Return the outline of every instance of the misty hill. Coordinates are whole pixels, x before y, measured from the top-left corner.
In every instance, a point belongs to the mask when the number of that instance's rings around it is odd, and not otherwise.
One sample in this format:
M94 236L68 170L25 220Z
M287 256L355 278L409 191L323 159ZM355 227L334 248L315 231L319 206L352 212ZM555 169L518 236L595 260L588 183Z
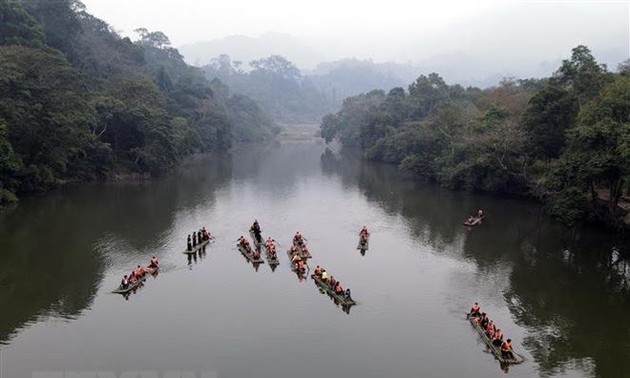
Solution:
M315 47L305 40L286 34L269 32L256 37L240 35L233 35L223 38L183 45L178 48L188 63L197 66L204 66L220 55L227 55L235 62L247 63L254 60L274 55L283 56L301 68L311 68L315 66L315 62L325 61L325 56L319 53Z
M248 96L255 100L274 120L287 124L312 123L318 123L321 117L332 110L330 104L325 97L313 84L309 78L304 76L298 68L284 57L276 55L254 60L245 65L239 61L233 61L228 55L221 55L202 67L203 72L209 80L218 79L228 85L234 93Z

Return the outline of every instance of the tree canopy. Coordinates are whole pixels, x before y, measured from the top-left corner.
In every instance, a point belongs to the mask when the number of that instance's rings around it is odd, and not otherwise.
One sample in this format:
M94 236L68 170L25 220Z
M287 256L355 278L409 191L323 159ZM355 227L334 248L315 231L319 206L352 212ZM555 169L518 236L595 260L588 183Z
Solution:
M229 148L234 140L248 140L248 135L255 134L258 140L272 137L278 129L248 98L231 99L215 94L210 83L200 70L187 65L163 32L137 28L139 39L135 41L121 37L105 22L87 13L79 0L0 0L0 203L16 199L16 193L44 190L63 181L102 178L120 174L158 174L164 172L188 154Z
M584 218L592 218L618 226L626 211L618 206L630 176L630 129L628 118L630 114L630 76L627 63L620 65L619 72L612 73L596 61L587 46L577 46L551 77L546 79L504 80L497 86L483 90L447 84L436 72L419 77L406 88L394 88L388 93L377 91L346 98L340 111L324 117L320 127L322 136L328 142L337 139L345 146L361 147L366 158L398 164L404 169L451 188L539 197L555 215L570 224Z

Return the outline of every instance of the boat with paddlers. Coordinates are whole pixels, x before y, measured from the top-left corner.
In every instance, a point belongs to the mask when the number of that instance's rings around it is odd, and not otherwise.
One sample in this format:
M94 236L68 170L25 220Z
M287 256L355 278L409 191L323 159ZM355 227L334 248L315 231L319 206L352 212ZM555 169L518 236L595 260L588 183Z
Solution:
M478 216L472 217L472 216L466 219L466 220L463 224L464 226L471 227L481 224L483 219L484 219L485 215L481 215L483 216Z
M129 281L126 287L123 287L122 284L115 289L111 291L112 293L123 294L127 294L131 292L141 286L147 279L148 275L152 275L156 276L159 270L159 266L157 267L150 267L144 268L144 271L141 277L137 278L133 281Z
M464 226L471 227L481 224L485 216L485 213L480 208L475 215L471 215L467 217L463 224Z
M324 291L338 303L344 306L349 306L356 305L356 303L349 295L345 294L350 292L339 293L341 294L336 293L332 287L327 283L323 281L321 277L313 273L311 276L319 288Z
M205 249L209 242L214 240L214 236L208 231L203 226L203 228L188 235L187 238L187 246L183 253L188 254L194 254L200 251L205 253Z
M523 356L513 351L512 352L513 358L505 357L502 352L500 346L495 345L492 341L486 334L481 325L476 322L476 317L470 316L468 318L471 324L475 329L483 340L487 347L501 364L519 364L525 361Z
M239 250L248 260L254 264L259 264L264 263L264 261L260 255L256 256L255 255L254 251L251 250L251 248L247 249L240 243L238 243L237 246Z
M368 231L366 226L362 226L364 227L360 230L359 237L359 243L358 241L357 249L362 250L360 251L365 251L369 249L369 238L370 234Z

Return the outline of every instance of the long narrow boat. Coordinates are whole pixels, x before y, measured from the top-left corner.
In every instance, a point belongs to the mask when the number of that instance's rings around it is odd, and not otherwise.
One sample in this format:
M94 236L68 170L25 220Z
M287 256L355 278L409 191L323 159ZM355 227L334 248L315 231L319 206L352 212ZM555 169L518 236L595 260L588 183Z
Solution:
M240 242L237 246L239 250L248 260L254 264L260 264L264 263L264 259L263 261L262 257L255 258L253 255L253 253L248 253L245 249L245 248L240 245Z
M471 227L481 224L482 220L484 219L485 215L483 215L479 217L473 217L473 220L469 222L470 221L465 221L463 224L464 226Z
M479 334L481 338L484 342L488 348L499 362L503 364L519 364L523 362L524 358L519 354L513 351L514 359L504 358L501 352L500 347L495 346L485 333L481 326L476 323L474 317L470 317L469 320L471 324Z
M356 302L351 298L347 297L344 295L340 295L334 292L334 290L329 285L322 281L320 277L315 274L311 275L317 286L324 290L330 296L343 306L349 306L356 305Z
M365 239L363 239L360 235L359 241L357 247L358 250L364 250L364 251L369 249L369 233Z
M271 257L269 248L265 244L265 248L267 261L270 266L279 265L280 263L276 252L275 256Z
M152 275L157 273L159 271L159 267L155 268L145 268L145 272L141 278L137 280L132 283L129 283L128 287L124 289L119 286L119 287L111 291L113 292L111 293L126 294L137 288L143 284L146 280L148 276L148 275Z
M185 254L194 254L201 250L205 249L205 247L209 244L212 239L207 239L209 240L205 240L195 246L192 247L192 250L186 250L182 252Z

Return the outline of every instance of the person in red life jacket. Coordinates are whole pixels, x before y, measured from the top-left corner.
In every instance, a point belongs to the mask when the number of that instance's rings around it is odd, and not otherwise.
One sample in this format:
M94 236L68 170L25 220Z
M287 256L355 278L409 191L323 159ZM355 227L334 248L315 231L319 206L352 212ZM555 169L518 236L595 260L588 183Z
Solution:
M142 277L144 273L144 269L140 266L142 265L138 265L134 272L135 276L138 278Z
M334 287L334 292L339 295L342 295L344 292L341 283L338 281L337 281Z
M485 329L485 332L488 337L492 340L495 332L495 326L492 320L491 319Z
M503 334L501 330L499 329L498 328L494 334L492 344L497 347L499 347L502 345L503 341Z
M470 316L468 317L477 317L481 315L480 311L480 307L478 303L476 301L471 308L471 309L468 315Z
M303 260L299 260L298 262L297 260L297 269L300 273L304 271L305 269L305 265Z
M514 356L511 343L511 339L507 339L502 343L501 348L501 353L503 358L515 359L514 358Z

